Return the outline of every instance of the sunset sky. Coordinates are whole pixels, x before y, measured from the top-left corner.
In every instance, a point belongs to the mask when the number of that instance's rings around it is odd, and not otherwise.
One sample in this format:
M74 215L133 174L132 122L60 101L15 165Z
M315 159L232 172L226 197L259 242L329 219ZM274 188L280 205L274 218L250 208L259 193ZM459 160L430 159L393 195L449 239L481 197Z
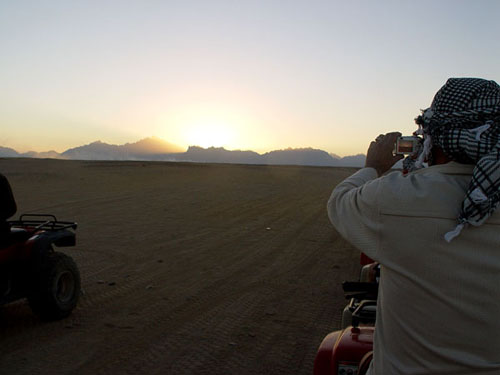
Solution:
M380 133L395 130L408 134L415 129L413 118L430 103L434 94L448 77L475 76L500 81L500 0L461 1L332 1L259 0L245 1L199 0L167 1L15 1L0 2L0 145L22 151L61 151L98 140L114 144L133 142L153 135L179 145L223 146L229 149L250 149L260 152L290 147L314 147L343 156L365 152L369 142Z

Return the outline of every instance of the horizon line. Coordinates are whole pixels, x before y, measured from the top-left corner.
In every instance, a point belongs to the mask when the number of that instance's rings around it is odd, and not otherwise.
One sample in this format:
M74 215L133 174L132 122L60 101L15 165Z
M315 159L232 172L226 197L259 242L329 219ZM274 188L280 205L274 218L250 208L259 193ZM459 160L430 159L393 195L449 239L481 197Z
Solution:
M186 145L185 151L173 152L165 152L165 154L170 154L187 152L192 146L206 150L211 149L223 149L227 151L254 152L260 155L276 151L297 150L304 150L309 149L322 151L341 158L352 156L365 155L367 154L360 152L342 155L335 152L331 152L317 147L309 146L291 147L291 146L280 148L270 149L267 151L256 151L251 149L233 148L226 146L212 146L204 147L196 144ZM182 148L184 147L154 135L142 138L136 141L125 142L120 144L116 143L109 143L100 139L87 143L67 148L62 151L58 151L52 148L48 150L36 151L35 149L29 148L25 151L20 151L14 147L11 147L0 143L0 147L10 149L19 154L26 154L31 152L40 153L47 153L54 152L58 154L63 154L63 153L76 148L88 146L96 143L100 143L112 146L117 146L117 147L136 144L142 141L152 139L156 139L178 148Z

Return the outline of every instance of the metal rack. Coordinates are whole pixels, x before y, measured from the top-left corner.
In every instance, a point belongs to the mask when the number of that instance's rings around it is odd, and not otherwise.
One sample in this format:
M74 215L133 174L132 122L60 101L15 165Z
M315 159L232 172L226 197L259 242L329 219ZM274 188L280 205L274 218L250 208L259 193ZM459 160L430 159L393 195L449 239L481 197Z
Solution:
M77 226L77 222L59 221L54 215L50 214L34 214L28 213L20 216L19 220L7 221L13 227L28 229L34 231L39 230L54 231L66 229L71 229L76 230Z

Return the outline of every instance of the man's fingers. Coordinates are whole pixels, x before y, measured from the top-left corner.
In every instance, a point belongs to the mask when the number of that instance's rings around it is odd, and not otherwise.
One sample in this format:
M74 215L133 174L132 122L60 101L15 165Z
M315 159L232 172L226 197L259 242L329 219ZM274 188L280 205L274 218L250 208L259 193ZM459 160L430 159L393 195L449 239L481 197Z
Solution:
M390 132L385 134L387 135L385 136L393 136L398 137L402 136L402 133L398 132Z
M391 133L387 133L385 139L387 139L387 141L391 143L395 143L398 138L401 137L401 133L399 132L393 132Z
M402 134L399 132L390 132L385 134L381 134L375 138L374 144L375 143L380 144L381 142L386 148L390 143L391 147Z
M370 167L376 169L379 176L381 175L391 168L395 163L403 158L403 155L393 155L394 145L397 138L401 136L401 132L393 132L383 135L379 135L375 140L371 142L368 150L365 165L366 167Z

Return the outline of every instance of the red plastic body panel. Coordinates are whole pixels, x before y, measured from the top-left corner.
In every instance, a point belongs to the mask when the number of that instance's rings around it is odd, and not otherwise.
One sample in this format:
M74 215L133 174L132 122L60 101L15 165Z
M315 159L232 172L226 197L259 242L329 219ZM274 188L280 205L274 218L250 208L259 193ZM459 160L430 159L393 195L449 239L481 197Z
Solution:
M5 248L0 249L0 265L3 264L14 261L21 261L26 260L30 258L35 241L35 237L31 237L31 238L25 241L15 243Z
M376 262L375 261L363 253L361 253L360 258L360 265L363 266L369 264Z
M373 350L373 343L374 327L368 326L356 328L349 327L342 331L333 332L326 336L321 345L317 353L314 364L314 375L338 375L338 368L339 364L353 365L357 366L366 353Z
M314 368L313 375L332 375L332 369L333 349L339 337L343 331L336 331L327 335L323 340L317 352L314 363Z
M373 349L373 343L374 327L362 327L356 328L350 327L345 329L337 342L337 344L333 351L333 365L337 368L339 363L348 363L359 364L359 363L366 353Z

